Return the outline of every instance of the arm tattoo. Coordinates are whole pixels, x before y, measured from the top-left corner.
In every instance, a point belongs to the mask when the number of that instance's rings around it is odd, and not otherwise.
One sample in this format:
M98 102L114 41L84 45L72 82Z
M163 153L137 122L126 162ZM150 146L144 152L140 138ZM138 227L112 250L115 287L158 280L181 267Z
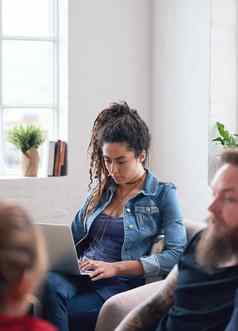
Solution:
M136 315L132 316L123 329L116 329L116 331L145 331L154 330L163 314L167 312L170 306L167 301L163 298L159 296L156 301L149 303L141 308Z
M157 293L141 304L130 312L122 322L118 326L115 331L145 331L154 330L158 324L161 317L166 313L173 302L173 296L176 285L177 275L177 269L172 274L168 276L168 280L164 283Z

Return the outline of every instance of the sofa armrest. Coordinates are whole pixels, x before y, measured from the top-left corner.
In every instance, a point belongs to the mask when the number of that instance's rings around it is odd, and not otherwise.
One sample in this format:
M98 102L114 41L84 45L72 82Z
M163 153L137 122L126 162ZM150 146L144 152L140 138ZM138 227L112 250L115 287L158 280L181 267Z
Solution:
M155 240L152 246L151 253L152 254L159 254L164 248L165 247L164 236L163 234L159 235L158 235Z
M151 283L138 287L134 289L117 294L108 299L104 304L99 314L95 331L113 331L128 313L131 311L147 298L149 297L159 290L163 283L163 281L157 281L152 283Z
M198 232L206 227L206 223L204 222L199 222L193 221L189 219L184 219L184 224L186 228L187 236L188 241L191 241L190 240L193 236L194 235Z

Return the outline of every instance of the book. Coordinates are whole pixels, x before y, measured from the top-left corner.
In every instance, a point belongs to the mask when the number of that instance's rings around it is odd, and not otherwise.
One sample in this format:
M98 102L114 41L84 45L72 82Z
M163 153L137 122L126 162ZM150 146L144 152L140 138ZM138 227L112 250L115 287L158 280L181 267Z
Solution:
M60 176L60 150L61 140L57 140L55 150L54 167L53 177L54 176Z
M67 175L67 143L63 141L62 144L63 142L62 152L61 159L61 163L60 176L64 176Z
M49 144L49 149L48 170L48 176L63 176L67 175L67 144L66 142L59 139L56 141L50 141Z
M49 141L48 154L48 176L53 176L54 174L54 167L55 155L56 141Z

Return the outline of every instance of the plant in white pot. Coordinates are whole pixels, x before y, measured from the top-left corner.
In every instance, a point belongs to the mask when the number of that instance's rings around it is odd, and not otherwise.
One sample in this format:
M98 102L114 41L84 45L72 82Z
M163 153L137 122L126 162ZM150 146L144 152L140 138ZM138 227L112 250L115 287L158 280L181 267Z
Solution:
M216 126L218 133L218 137L214 138L212 141L218 144L220 144L224 147L231 148L238 147L237 134L233 134L228 131L225 127L223 123L219 122L216 122Z
M38 147L45 141L44 132L41 128L33 125L19 125L9 129L8 134L8 141L16 146L17 149L21 150L22 154L22 165L23 175L31 177L36 176L38 171L39 165L39 156Z
M212 143L213 144L209 144L209 150L208 171L208 182L210 183L216 172L220 166L220 155L225 148L237 148L238 146L238 139L237 134L232 133L226 128L224 124L220 122L216 122L215 124L213 136L214 138L210 138Z

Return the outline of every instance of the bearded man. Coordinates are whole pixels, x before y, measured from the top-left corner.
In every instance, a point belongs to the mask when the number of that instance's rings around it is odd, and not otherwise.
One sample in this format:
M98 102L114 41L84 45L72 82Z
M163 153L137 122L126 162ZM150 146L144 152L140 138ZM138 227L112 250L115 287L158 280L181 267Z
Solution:
M234 150L227 150L221 156L222 165L216 174L211 186L213 198L208 208L209 213L207 227L192 238L178 264L163 282L161 290L128 314L115 331L147 331L151 330L162 331L224 331L231 317L236 289L238 288L238 152ZM238 323L237 328L228 330L238 330Z

